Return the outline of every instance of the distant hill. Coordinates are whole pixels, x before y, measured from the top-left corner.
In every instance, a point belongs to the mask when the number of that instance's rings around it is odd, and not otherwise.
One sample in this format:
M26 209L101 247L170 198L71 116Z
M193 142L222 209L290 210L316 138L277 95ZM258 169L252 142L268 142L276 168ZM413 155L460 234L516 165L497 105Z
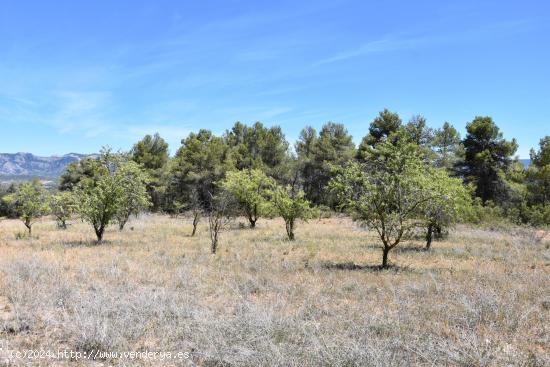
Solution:
M43 179L57 179L65 170L68 165L72 162L81 160L94 155L71 153L61 156L54 156L46 157L36 156L30 153L0 153L0 179L5 181L16 180L26 180L35 177ZM531 161L530 159L519 159L527 169Z
M72 153L61 156L42 157L34 155L30 153L16 153L12 154L4 153L0 153L0 177L4 179L26 179L30 177L48 178L55 179L59 177L64 172L66 168L71 162L78 161L89 156L82 154Z

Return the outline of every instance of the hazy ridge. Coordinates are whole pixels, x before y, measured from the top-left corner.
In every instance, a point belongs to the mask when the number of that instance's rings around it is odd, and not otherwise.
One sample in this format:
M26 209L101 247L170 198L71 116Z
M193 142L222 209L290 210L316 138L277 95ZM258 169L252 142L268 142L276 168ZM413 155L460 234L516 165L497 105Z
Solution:
M60 156L55 156L43 157L28 153L18 152L20 153L0 153L0 176L7 178L33 177L52 178L56 178L60 176L71 162L78 161L90 155L75 153L71 153Z

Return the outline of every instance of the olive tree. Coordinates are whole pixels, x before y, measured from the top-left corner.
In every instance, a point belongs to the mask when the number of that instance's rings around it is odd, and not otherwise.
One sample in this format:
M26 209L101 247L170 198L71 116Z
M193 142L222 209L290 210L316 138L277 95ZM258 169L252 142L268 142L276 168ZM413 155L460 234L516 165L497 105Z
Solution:
M65 229L67 228L67 221L71 218L72 214L76 211L77 205L75 197L73 193L69 191L61 191L51 196L50 205L51 211L55 218L58 226L58 228Z
M42 216L49 214L49 193L44 188L40 181L34 179L33 181L20 184L15 191L15 192L4 197L4 201L11 207L13 212L24 224L28 231L29 237L32 233L32 226L36 220Z
M430 198L430 191L429 178L422 173L428 165L418 155L418 146L404 141L398 142L380 141L373 154L365 163L353 162L344 167L340 172L330 183L330 187L335 193L341 206L352 212L356 220L363 222L367 227L375 230L381 240L383 254L381 268L388 268L388 253L394 248L420 224L424 209Z
M267 191L274 185L274 180L266 175L263 171L256 169L246 169L241 171L231 171L227 172L226 177L221 183L222 188L233 196L238 204L239 208L247 218L249 222L250 228L255 228L257 220L262 216L267 215L271 212L271 207L266 198Z
M295 239L294 229L295 231L296 220L301 219L305 221L316 216L316 210L311 207L309 202L305 197L304 191L297 189L291 185L285 186L278 185L268 193L269 197L275 213L281 217L282 217L285 222L286 232L289 240L292 241Z

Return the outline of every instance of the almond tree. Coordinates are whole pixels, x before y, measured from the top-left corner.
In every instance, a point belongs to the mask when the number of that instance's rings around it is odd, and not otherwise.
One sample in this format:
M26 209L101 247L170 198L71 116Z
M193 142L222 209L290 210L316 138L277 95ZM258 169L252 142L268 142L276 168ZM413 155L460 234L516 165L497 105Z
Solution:
M134 211L136 202L141 206L147 199L145 183L138 177L142 176L136 163L130 162L120 154L114 154L105 148L97 159L93 161L94 180L82 180L75 190L78 206L78 211L82 218L93 226L98 244L102 242L105 229L117 215L128 216ZM129 189L129 185L136 185L136 187ZM136 195L141 197L134 201Z
M55 216L58 228L64 229L68 228L66 222L70 219L71 215L76 211L77 207L76 201L75 197L73 193L69 191L61 191L51 197L50 204L51 210L53 215Z
M292 241L295 239L295 227L297 219L307 220L315 217L316 211L310 206L310 202L306 199L304 191L296 189L296 188L290 185L284 186L277 185L274 189L270 191L269 196L275 212L282 217L285 223L286 232L289 240Z
M219 234L231 223L235 216L236 208L236 203L233 197L225 191L221 191L218 195L211 195L211 199L209 201L210 205L207 211L208 216L209 230L211 241L211 253L215 254L217 251L219 243Z
M275 184L274 180L267 176L261 170L255 169L246 169L241 171L231 171L227 172L226 177L221 183L222 188L233 196L237 202L240 209L247 218L250 224L250 228L255 228L257 220L262 216L269 214L272 208L266 198L267 191Z
M423 173L427 166L418 153L418 146L401 138L382 141L371 152L369 159L363 163L354 162L347 165L329 185L338 198L341 206L352 212L356 220L363 222L370 228L375 230L381 241L383 254L381 268L388 268L388 253L410 235L415 227L422 223L425 208L430 199L430 190L429 179Z
M12 208L14 213L21 219L28 231L30 237L32 233L32 226L36 220L42 216L49 214L49 193L44 188L41 182L37 180L33 180L33 181L20 184L17 188L15 192L4 197L4 201Z
M119 230L123 230L131 215L135 215L152 206L147 189L147 185L150 180L149 177L138 164L133 161L122 162L116 174L117 181L122 188L123 194L119 201L118 207L115 216L119 226Z
M427 184L429 189L428 193L429 199L422 213L425 220L426 236L426 250L430 249L434 233L441 233L445 227L449 227L459 219L471 207L471 196L468 190L463 184L461 179L448 176L446 168L441 168L437 169L428 167L425 172L428 178Z

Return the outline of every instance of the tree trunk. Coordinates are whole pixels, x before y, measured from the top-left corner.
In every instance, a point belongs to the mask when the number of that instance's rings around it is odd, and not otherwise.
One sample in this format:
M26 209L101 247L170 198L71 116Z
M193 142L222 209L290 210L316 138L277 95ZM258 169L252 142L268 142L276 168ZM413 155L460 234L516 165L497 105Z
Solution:
M193 228L191 236L195 236L198 224L200 220L200 218L199 214L195 213L193 219Z
M435 238L438 239L444 238L443 237L443 230L441 226L436 226L434 230L435 234L436 234Z
M383 253L382 268L384 269L388 268L388 255L390 251L391 248L386 246L383 249Z
M292 241L295 239L294 230L294 220L289 220L285 222L286 224L286 229L288 237L289 240Z
M427 228L426 239L426 250L430 250L431 245L433 237L433 225L431 224L429 224Z
M256 227L256 223L258 218L257 213L257 209L255 206L254 208L248 209L246 210L246 214L248 218L249 222L249 228L253 229Z
M32 225L31 223L27 223L26 221L25 226L26 226L28 230L28 234L30 238L31 237L32 231Z
M104 231L104 227L102 226L98 228L95 228L95 231L97 239L97 243L100 244L102 242Z
M211 247L211 253L214 254L216 253L218 245L218 236L216 232L212 240Z
M131 212L127 212L126 214L125 212L125 217L121 220L119 222L119 230L122 231L124 229L125 225L128 221L131 215Z

